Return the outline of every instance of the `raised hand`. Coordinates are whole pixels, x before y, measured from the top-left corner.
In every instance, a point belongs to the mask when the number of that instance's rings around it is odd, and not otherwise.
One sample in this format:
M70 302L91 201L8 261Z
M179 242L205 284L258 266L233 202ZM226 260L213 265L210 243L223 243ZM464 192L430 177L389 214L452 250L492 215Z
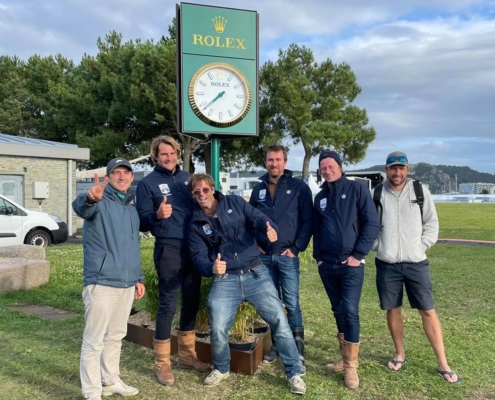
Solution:
M218 253L217 257L213 266L212 272L216 275L221 275L225 274L226 270L226 262L221 260L221 255L222 254Z
M87 197L87 202L90 203L96 203L102 200L103 195L104 191L105 188L108 183L108 177L105 177L101 185L100 184L99 180L98 175L96 172L94 175L94 184L90 189L88 192Z
M172 214L173 209L171 204L167 204L167 198L168 197L164 196L159 208L157 212L157 219L161 220L162 219L168 219Z
M269 222L267 220L266 224L267 230L267 237L270 242L275 242L278 240L278 236L276 231L271 226Z

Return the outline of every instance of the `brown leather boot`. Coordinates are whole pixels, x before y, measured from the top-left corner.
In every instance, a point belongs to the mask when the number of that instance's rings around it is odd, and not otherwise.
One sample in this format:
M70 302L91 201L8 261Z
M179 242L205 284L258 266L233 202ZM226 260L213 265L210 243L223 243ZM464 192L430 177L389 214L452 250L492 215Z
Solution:
M211 366L198 360L197 355L195 349L195 331L177 331L178 347L178 365L183 368L194 369L200 372L207 372L211 370Z
M337 335L341 357L339 360L333 363L327 364L325 367L325 372L329 373L334 372L339 372L344 371L343 357L343 350L344 334L342 333L338 333Z
M344 340L343 345L343 351L344 373L344 382L346 387L350 389L356 389L359 385L359 378L357 373L358 359L358 355L359 351L360 343L354 343L348 342Z
M156 377L159 383L163 385L171 386L175 383L175 379L171 369L170 356L170 345L171 347L170 339L164 340L160 340L154 339L155 361L155 371Z

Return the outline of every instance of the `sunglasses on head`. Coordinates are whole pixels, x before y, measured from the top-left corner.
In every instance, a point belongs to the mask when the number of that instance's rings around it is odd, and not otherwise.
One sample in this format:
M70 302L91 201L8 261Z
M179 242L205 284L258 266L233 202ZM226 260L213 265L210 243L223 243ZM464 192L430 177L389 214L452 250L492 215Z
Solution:
M407 162L407 158L405 156L401 156L395 157L397 156L392 156L387 159L387 164L393 163L398 161L399 162L403 163Z
M201 193L205 194L209 194L211 190L212 189L208 187L204 187L200 190L196 190L192 192L193 196L197 197L201 195Z

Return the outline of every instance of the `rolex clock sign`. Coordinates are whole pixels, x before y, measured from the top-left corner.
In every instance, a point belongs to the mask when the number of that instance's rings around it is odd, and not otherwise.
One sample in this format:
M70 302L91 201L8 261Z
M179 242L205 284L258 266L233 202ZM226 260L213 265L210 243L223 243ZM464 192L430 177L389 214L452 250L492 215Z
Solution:
M258 14L252 11L182 3L177 6L178 43L178 69L177 77L178 99L178 123L181 133L195 137L214 136L222 138L231 138L245 136L255 136L259 134L258 121Z

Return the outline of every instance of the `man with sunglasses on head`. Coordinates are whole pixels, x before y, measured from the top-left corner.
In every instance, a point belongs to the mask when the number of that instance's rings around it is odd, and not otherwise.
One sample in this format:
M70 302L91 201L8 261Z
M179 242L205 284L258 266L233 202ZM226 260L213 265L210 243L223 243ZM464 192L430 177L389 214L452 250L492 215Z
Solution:
M301 360L304 364L304 330L299 298L299 261L298 254L306 250L312 235L313 227L313 215L312 193L308 185L303 180L292 177L292 171L285 169L287 162L287 151L284 146L276 144L268 147L265 154L266 174L259 178L262 181L253 188L249 203L269 217L276 223L280 230L280 234L277 241L271 244L261 232L255 233L257 243L260 249L262 262L268 269L287 312L287 318L299 352ZM278 358L276 346L272 345L271 349L263 358L264 363L272 363Z
M137 189L137 209L141 222L141 231L150 231L155 238L155 244L153 257L159 281L159 308L157 313L154 343L155 357L155 373L158 382L163 385L173 385L175 381L170 362L170 341L172 322L176 309L180 289L182 298L179 326L177 333L178 343L178 365L183 368L194 369L200 372L211 371L210 365L200 362L197 358L195 348L195 321L200 302L201 276L195 272L188 255L186 242L187 230L195 203L186 187L191 176L188 172L181 170L178 164L181 154L180 144L170 136L159 136L152 141L150 151L151 157L156 165L153 171L139 182Z
M414 187L414 181L408 177L408 159L406 154L398 150L389 154L386 160L385 170L387 178L383 183L378 206L381 223L381 231L373 247L376 254L375 264L377 269L376 282L381 309L387 311L387 322L395 348L395 354L388 364L388 368L393 371L399 371L406 363L403 335L403 321L401 312L403 301L403 287L405 286L411 308L417 308L422 318L423 327L437 358L438 367L437 372L448 383L458 383L462 380L449 366L445 354L441 325L435 310L429 264L425 252L435 244L438 238L439 224L435 207L429 190L423 185L422 190L423 196ZM374 192L380 189L375 188Z
M188 241L189 249L195 268L203 276L212 278L207 304L210 316L211 332L211 346L214 369L204 382L204 387L215 387L230 374L230 351L228 343L228 333L233 323L237 309L243 301L249 302L269 325L274 334L275 343L284 365L291 392L304 395L307 387L301 378L302 366L295 343L276 290L267 268L262 263L259 250L251 227L265 235L268 241L272 243L277 241L278 236L275 224L261 212L254 208L240 196L233 195L225 196L215 190L215 183L209 174L195 174L189 181L188 187L197 203L189 229Z

